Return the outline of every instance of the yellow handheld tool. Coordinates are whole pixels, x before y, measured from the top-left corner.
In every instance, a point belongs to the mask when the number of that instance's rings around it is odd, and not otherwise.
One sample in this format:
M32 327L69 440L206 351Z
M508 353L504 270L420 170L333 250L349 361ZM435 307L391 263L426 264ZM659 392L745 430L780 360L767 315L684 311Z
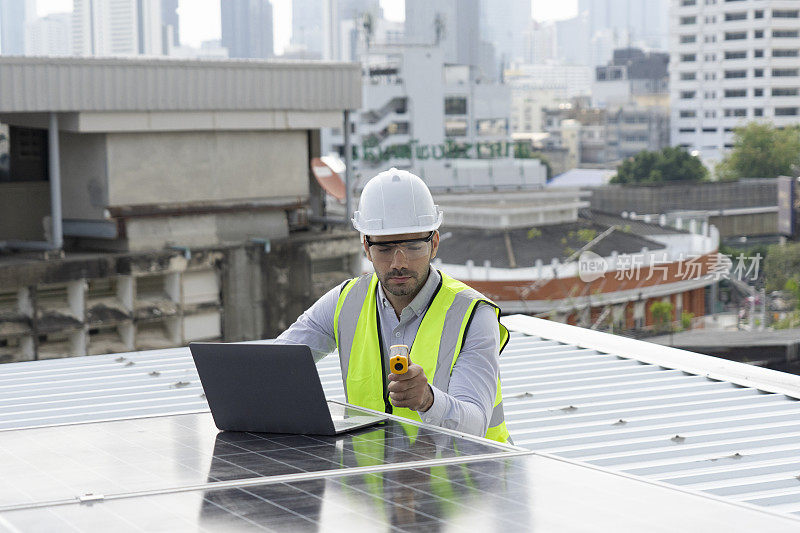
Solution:
M405 374L408 370L409 362L409 350L407 345L394 345L390 347L390 358L389 360L391 372L397 375Z

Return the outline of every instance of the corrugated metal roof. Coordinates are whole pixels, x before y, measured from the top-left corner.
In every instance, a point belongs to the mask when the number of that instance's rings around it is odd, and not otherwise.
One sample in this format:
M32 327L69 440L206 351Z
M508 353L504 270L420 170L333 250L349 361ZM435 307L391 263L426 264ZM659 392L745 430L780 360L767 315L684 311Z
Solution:
M98 58L0 57L0 112L99 111L169 111L284 110L311 111L357 109L361 106L361 73L359 64L312 61L196 60Z
M514 333L500 361L507 423L516 445L681 487L800 515L800 396L800 377L524 316L504 318ZM188 350L174 349L146 352L0 365L0 429L208 410ZM318 364L323 387L330 399L344 399L337 356L330 356Z

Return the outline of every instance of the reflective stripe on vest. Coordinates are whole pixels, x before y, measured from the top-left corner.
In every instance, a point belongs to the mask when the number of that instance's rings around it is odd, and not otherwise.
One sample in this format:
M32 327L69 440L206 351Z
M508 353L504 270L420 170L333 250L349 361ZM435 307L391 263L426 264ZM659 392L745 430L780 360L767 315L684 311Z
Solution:
M393 413L417 421L422 420L417 412L403 408L392 408L388 401L385 379L388 372L383 369L384 355L381 344L377 300L378 277L374 274L368 274L347 282L340 293L334 318L334 329L346 395L348 403ZM492 306L497 314L501 340L500 352L508 342L508 331L499 321L499 307L478 292L441 272L442 281L425 314L417 332L410 354L411 361L421 366L432 385L443 391L448 390L451 373L462 347L466 333L478 304L482 302ZM509 435L505 425L499 376L497 390L486 438L506 443Z

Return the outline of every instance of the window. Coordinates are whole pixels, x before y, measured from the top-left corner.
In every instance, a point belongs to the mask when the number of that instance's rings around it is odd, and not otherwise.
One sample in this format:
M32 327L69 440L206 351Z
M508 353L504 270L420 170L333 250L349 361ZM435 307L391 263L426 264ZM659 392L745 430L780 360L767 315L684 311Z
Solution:
M681 0L681 6L683 7L692 6L696 5L696 0Z
M762 97L764 93L764 89L762 88L755 88L754 91L754 97Z
M724 94L725 98L732 98L747 97L747 89L725 89Z
M685 16L680 18L680 25L691 25L696 23L696 16Z
M759 78L764 76L764 69L760 68L756 68L758 69L754 69L754 77Z
M754 108L754 116L757 117L763 117L764 113L764 112L763 108Z
M717 133L717 128L704 128L702 129L703 133Z
M734 109L724 109L724 117L747 117L747 110L744 108L736 108Z
M772 88L771 94L773 97L778 96L798 96L799 92L797 87L793 88Z
M680 58L682 62L692 62L696 61L696 54L681 54Z
M798 76L798 69L772 69L772 77L794 77Z
M466 136L467 132L467 123L466 119L455 119L451 118L445 120L445 136L450 137L461 137Z
M683 99L691 99L695 98L696 92L694 91L681 91L680 94L680 98Z
M764 37L764 30L755 30L754 33L754 38L758 39Z
M681 110L679 114L680 118L695 118L696 116L696 111L692 110Z
M716 111L714 110L707 110L705 111L704 112L704 117L707 118L716 118Z
M682 35L680 38L680 43L684 44L689 43L695 43L696 41L696 35Z
M773 38L796 38L800 37L800 31L796 30L772 30L772 34Z
M760 58L764 57L764 50L762 49L758 49L754 50L754 57L756 58Z
M798 49L772 49L772 57L798 57Z
M479 119L476 123L477 135L482 136L493 136L506 135L508 132L508 125L506 119Z
M741 11L743 12L739 12L725 13L725 21L730 21L743 20L747 19L747 12L745 11Z
M725 54L725 60L741 59L745 59L747 56L747 52L745 51L726 51Z
M754 13L754 18L759 19L765 18L764 17L764 10L756 10Z
M679 131L679 133L695 133L697 129L693 128L680 128Z
M467 114L467 98L465 97L455 96L457 97L445 97L445 115L463 115Z
M695 80L696 78L696 73L694 72L682 72L680 75L680 79L684 81Z
M800 18L800 10L782 10L772 9L772 18Z
M738 31L736 32L725 32L725 41L738 40L743 40L747 38L747 31Z
M724 72L724 76L726 79L741 78L746 78L747 76L747 71L745 70L727 70Z
M774 116L797 116L800 108L796 107L776 107L774 111Z

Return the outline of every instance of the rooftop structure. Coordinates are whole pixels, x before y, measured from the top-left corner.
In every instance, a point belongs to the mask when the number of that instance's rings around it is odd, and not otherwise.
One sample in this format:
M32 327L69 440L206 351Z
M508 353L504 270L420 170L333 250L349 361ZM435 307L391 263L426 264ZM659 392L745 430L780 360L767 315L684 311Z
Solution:
M19 360L183 345L193 338L236 340L273 335L287 325L271 323L285 315L278 307L305 306L351 272L359 248L355 232L323 230L311 222L314 215L325 221L321 191L310 172L310 161L321 154L320 129L342 124L344 112L361 105L359 66L339 63L273 61L183 61L162 59L40 58L1 57L0 62L0 122L8 126L7 165L0 180L0 360Z
M672 306L672 321L679 321L685 311L698 320L705 314L706 288L713 287L730 266L718 255L719 233L712 225L688 220L681 228L668 225L665 217L643 221L587 210L586 191L553 188L542 192L484 195L437 195L437 201L447 214L441 230L443 244L437 255L435 265L490 297L508 312L522 312L595 329L626 331L652 329L656 323L650 307L655 302L669 302Z
M4 481L25 479L26 490L5 490L0 507L4 522L23 529L35 519L37 524L91 527L102 512L106 524L122 523L219 527L247 519L250 526L287 527L352 524L418 526L421 521L451 526L485 519L509 528L529 529L532 525L621 531L656 530L795 531L800 514L800 498L795 469L799 450L794 429L800 416L800 377L524 316L503 318L513 335L500 363L507 423L517 448L395 419L384 427L337 438L216 434L188 349L13 364L0 367L0 401L9 415L0 422L0 452L12 454L20 468L6 473ZM328 400L340 401L343 397L338 358L330 356L317 365ZM97 457L120 459L112 469Z

